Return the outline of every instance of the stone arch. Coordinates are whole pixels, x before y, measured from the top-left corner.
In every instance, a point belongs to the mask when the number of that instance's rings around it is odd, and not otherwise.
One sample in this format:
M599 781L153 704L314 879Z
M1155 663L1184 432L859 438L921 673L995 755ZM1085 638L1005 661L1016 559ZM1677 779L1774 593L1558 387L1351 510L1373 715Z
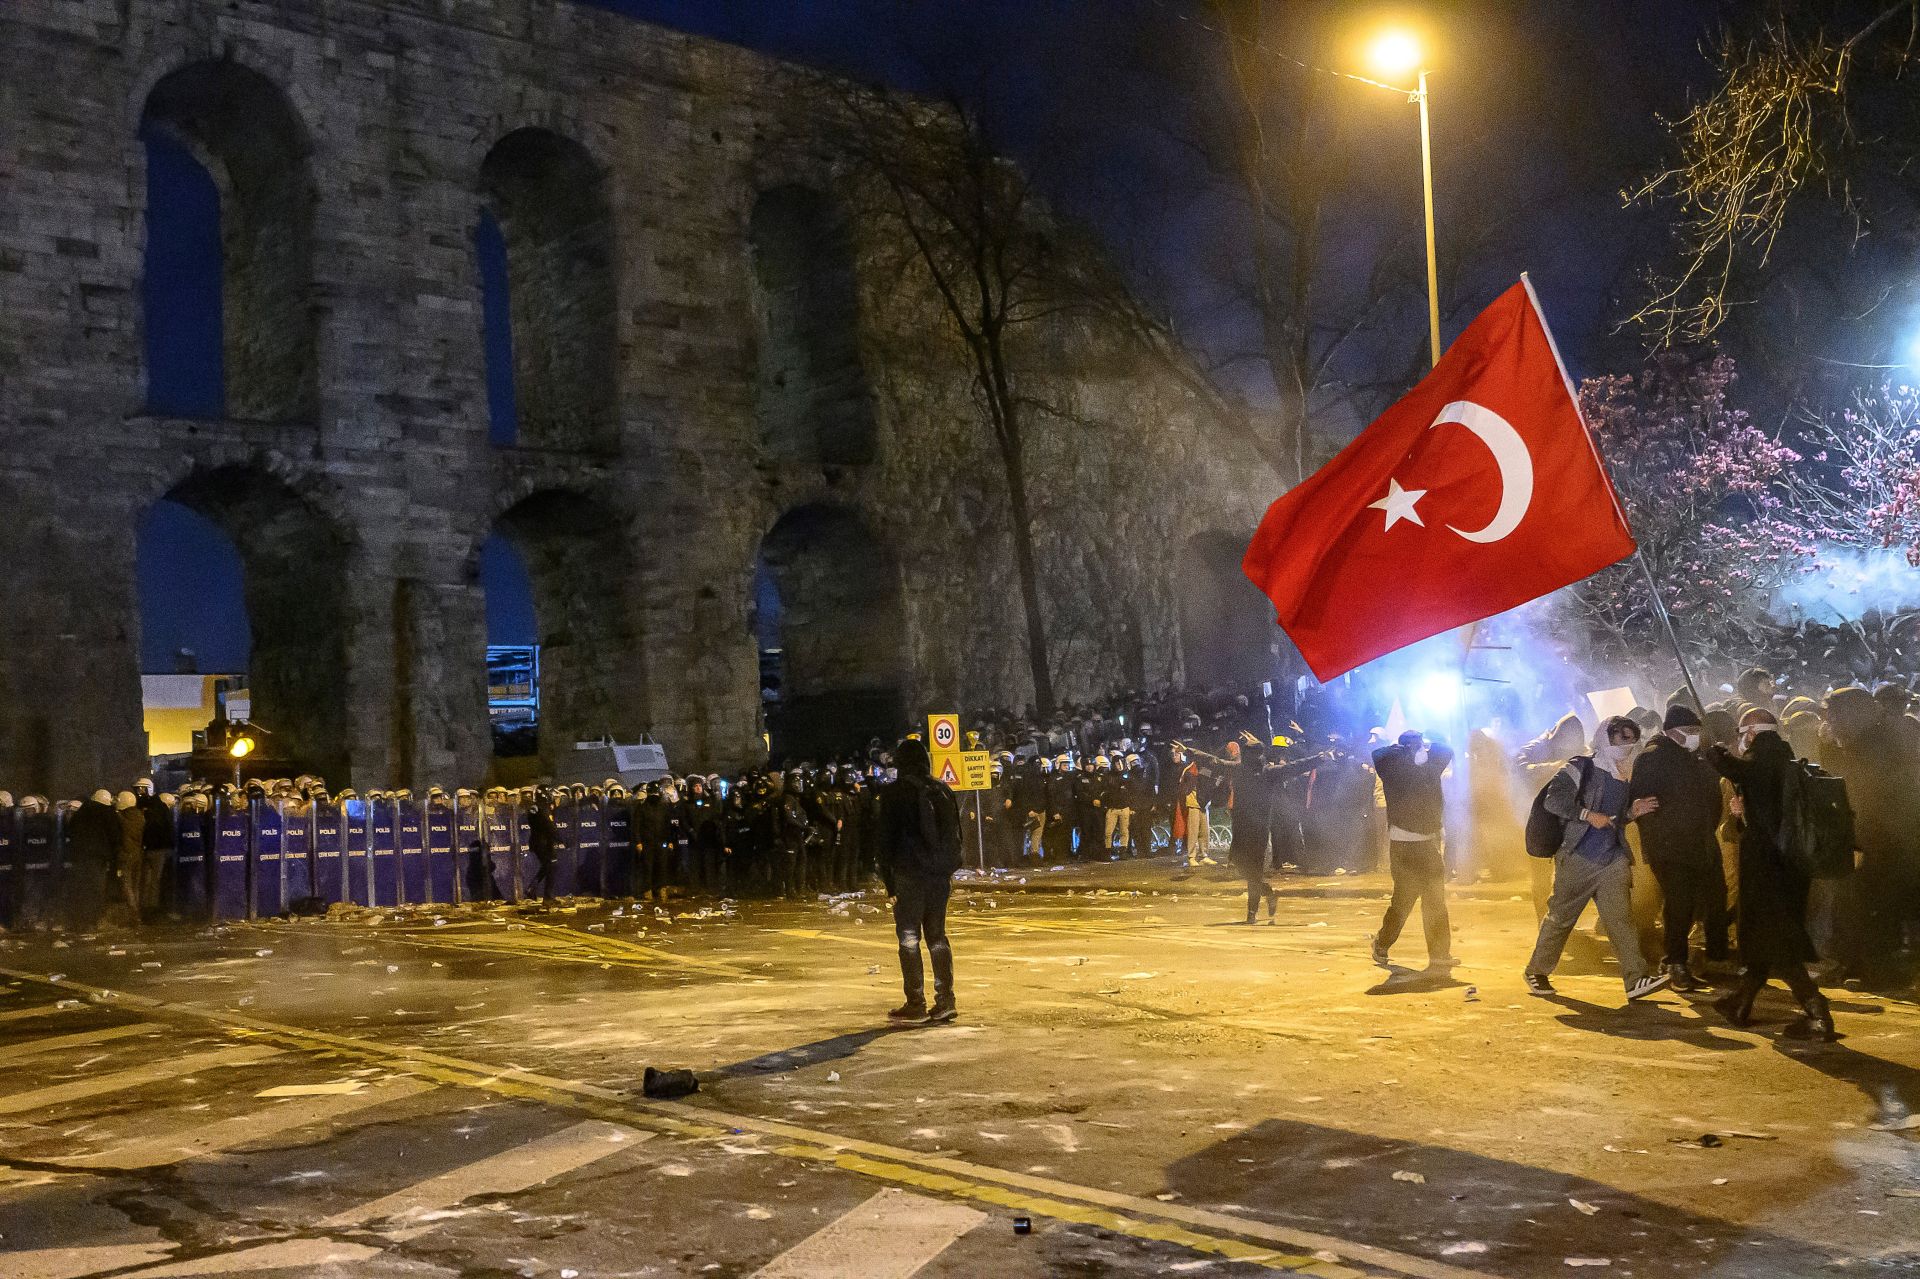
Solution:
M787 511L762 539L756 563L754 627L763 654L763 679L772 678L765 708L773 758L825 757L861 746L874 736L888 741L905 723L904 615L898 557L857 512L841 506L814 504Z
M1176 565L1175 591L1186 682L1195 688L1240 687L1280 678L1285 639L1277 624L1272 604L1242 572L1241 564L1250 536L1207 529L1192 535L1182 546Z
M876 444L871 399L859 349L859 312L854 252L846 223L833 202L816 187L788 182L762 191L753 205L748 232L758 333L756 416L762 445L771 460L838 466L863 465L874 460Z
M610 452L617 444L617 299L613 221L605 171L582 144L548 128L527 125L504 135L488 152L479 169L485 216L493 218L504 241L514 407L520 441L539 448Z
M218 192L224 416L243 420L304 421L316 417L318 393L317 325L313 302L313 185L308 134L287 95L268 77L229 59L204 59L161 76L146 97L140 120L142 138L168 140L187 151L210 175ZM167 323L165 315L148 315L148 325Z
M631 743L649 729L642 657L631 594L638 575L628 535L619 513L593 495L573 489L549 488L518 498L496 520L492 528L518 553L530 587L540 649L539 755L543 771L550 773L575 742L609 736Z
M336 523L284 481L262 467L236 464L194 469L162 495L212 522L229 540L240 557L250 650L247 666L253 721L267 729L266 750L295 769L316 772L345 785L350 768L348 634L352 618L349 592L350 540Z

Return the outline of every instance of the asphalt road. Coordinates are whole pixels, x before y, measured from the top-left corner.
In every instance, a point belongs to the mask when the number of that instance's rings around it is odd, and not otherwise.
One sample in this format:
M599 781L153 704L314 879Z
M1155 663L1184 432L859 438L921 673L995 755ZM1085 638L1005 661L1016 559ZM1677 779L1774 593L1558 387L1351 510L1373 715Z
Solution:
M893 1029L882 1015L899 997L885 900L650 907L592 903L545 914L476 909L0 942L0 1278L108 1275L1006 1276L1249 1275L1278 1269L1325 1276L1742 1275L1920 1272L1920 1007L1902 998L1835 992L1844 1042L1810 1047L1778 1037L1792 1012L1783 990L1762 1001L1763 1024L1742 1032L1674 993L1628 1008L1601 945L1585 942L1562 970L1558 1000L1529 999L1518 981L1534 918L1518 884L1456 887L1453 916L1463 965L1450 976L1372 968L1365 947L1385 894L1378 879L1288 880L1277 924L1245 928L1237 886L1142 862L967 886L952 913L962 1019L951 1026ZM645 1099L639 1083L647 1065L696 1069L701 1091L678 1102ZM1394 957L1420 963L1417 925Z

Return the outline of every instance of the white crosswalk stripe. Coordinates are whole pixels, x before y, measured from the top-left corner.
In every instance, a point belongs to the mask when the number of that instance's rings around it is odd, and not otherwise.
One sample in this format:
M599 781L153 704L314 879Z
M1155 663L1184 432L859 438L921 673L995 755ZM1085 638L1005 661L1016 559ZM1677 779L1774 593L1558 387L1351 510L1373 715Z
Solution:
M434 1216L476 1195L517 1192L616 1153L651 1138L654 1134L602 1121L587 1121L490 1157L463 1166L322 1220L320 1227L336 1229L379 1225L380 1232L397 1240L410 1239L434 1229Z
M149 1062L140 1066L7 1095L0 1096L0 1114L15 1114L140 1087L189 1075L197 1071L254 1064L281 1055L282 1050L264 1045L248 1045L229 1047Z
M270 1139L277 1135L433 1090L433 1082L403 1076L368 1088L363 1092L298 1098L271 1104L247 1113L211 1123L202 1122L154 1135L133 1138L97 1152L73 1157L56 1157L47 1161L75 1168L125 1170L154 1167L217 1154Z
M158 1032L166 1028L156 1023L134 1023L72 1034L51 1036L0 1047L0 1064L67 1048L84 1047L139 1035Z
M907 1279L969 1231L987 1219L986 1213L961 1205L889 1187L788 1250L755 1273L754 1279Z

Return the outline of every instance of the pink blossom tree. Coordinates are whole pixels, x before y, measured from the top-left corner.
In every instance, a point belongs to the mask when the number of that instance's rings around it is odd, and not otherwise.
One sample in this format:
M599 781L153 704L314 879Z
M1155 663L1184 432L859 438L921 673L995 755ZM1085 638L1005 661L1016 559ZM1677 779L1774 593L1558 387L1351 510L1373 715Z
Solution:
M1628 521L1689 656L1712 661L1763 648L1772 627L1765 609L1776 586L1804 562L1813 547L1787 506L1789 476L1802 457L1729 402L1736 375L1732 358L1718 353L1699 355L1670 351L1653 355L1640 373L1589 378L1580 387L1580 403L1626 509ZM1653 599L1637 566L1627 561L1569 589L1567 602L1602 658L1637 665L1666 642Z

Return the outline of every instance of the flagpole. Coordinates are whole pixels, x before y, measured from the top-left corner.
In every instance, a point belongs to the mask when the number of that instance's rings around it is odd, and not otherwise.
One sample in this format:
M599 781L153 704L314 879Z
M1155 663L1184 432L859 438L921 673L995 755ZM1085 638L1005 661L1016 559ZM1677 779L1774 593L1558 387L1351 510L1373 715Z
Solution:
M1660 591L1642 552L1636 548L1633 558L1643 574L1656 612L1660 620L1697 712L1704 713L1705 707L1690 667L1678 643L1676 632Z
M1528 274L1523 271L1521 280L1576 411L1596 464L1607 481L1606 486L1622 528L1631 531L1604 458L1580 407L1578 391L1567 369ZM1677 636L1656 581L1640 550L1636 548L1634 558L1644 576L1653 604L1696 710L1704 714L1704 705L1690 667L1678 643Z

